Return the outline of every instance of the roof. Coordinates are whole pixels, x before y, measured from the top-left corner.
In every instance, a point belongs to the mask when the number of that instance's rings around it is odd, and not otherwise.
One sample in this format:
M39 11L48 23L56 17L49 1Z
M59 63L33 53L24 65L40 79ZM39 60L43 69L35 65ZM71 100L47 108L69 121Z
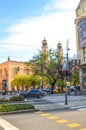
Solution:
M83 0L80 0L79 5L78 3L77 9L80 8L80 4L81 4Z
M5 64L10 62L11 63L23 63L24 65L25 62L14 61L10 60L11 61L5 61L7 62L0 63L0 65Z

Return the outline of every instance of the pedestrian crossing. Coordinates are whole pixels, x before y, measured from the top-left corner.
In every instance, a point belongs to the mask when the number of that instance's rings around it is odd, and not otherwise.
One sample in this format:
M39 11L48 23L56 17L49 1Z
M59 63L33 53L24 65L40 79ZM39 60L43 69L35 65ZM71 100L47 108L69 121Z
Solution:
M80 110L81 111L86 110L86 105L81 105L83 106L79 105L77 106L73 106L69 108L72 110Z
M65 95L60 95L62 96L51 96L45 97L43 98L51 102L56 103L61 103L65 101ZM86 101L86 96L67 96L68 103L69 102L73 102L82 101Z

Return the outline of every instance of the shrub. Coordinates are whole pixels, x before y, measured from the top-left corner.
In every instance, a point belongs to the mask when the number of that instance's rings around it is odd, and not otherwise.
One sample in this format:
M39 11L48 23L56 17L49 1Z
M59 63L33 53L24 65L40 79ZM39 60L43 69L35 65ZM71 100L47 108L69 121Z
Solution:
M34 109L34 106L30 104L1 104L0 107L0 112L6 112L15 111L29 109Z
M24 97L20 96L14 96L10 98L9 101L24 101Z
M1 98L0 101L1 102L8 102L9 100L5 98Z

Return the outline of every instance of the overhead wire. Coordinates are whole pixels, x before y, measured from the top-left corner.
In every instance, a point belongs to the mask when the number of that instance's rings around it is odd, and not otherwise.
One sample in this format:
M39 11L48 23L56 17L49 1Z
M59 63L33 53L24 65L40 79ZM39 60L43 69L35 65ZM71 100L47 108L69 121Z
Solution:
M4 46L3 45L9 46L10 45L18 46L31 47L40 47L40 46L28 45L24 44L20 44L8 43L0 43L0 45Z

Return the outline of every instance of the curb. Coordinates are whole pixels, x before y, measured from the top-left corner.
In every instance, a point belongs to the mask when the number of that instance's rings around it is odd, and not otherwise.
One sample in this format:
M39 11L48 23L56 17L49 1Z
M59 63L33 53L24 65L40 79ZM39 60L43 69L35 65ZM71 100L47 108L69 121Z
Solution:
M33 112L39 111L39 109L32 109L28 110L22 110L9 112L0 112L0 115L4 115L11 114L16 114L20 113L18 114L22 113Z

